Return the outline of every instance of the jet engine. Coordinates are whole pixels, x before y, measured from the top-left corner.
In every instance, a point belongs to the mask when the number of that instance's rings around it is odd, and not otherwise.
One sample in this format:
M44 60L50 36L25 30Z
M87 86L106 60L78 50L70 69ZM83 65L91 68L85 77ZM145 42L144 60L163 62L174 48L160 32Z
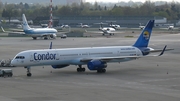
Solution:
M51 34L50 37L54 39L58 36L55 34Z
M92 61L88 62L87 66L89 70L97 70L102 69L107 67L107 63L100 60L90 60Z
M68 64L63 64L65 65L52 65L52 68L57 69L63 68L69 66Z

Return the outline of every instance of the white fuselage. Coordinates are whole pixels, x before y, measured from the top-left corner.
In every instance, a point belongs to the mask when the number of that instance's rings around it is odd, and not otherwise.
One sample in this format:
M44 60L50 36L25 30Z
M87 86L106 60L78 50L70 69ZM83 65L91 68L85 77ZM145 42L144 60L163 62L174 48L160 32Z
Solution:
M110 47L98 47L80 48L76 48L58 49L51 49L37 50L33 50L23 51L19 53L15 56L11 62L12 65L17 66L29 66L48 65L62 65L66 64L73 65L83 65L88 64L80 61L80 60L85 59L98 59L102 57L109 57L128 56L142 56L142 52L137 48L132 46L112 46ZM124 59L113 59L110 61L108 62L120 62L129 61L133 59L126 58Z
M57 30L53 28L32 28L24 31L27 35L32 36L40 37L41 36L50 35L58 33L57 32Z
M99 29L106 34L112 33L116 31L114 28L109 27L106 27Z
M81 25L82 28L89 28L91 26L87 25Z
M144 29L146 27L144 26L139 26L140 29Z
M120 29L120 25L111 25L109 26L116 29Z
M173 30L174 28L174 26L168 26L168 30Z

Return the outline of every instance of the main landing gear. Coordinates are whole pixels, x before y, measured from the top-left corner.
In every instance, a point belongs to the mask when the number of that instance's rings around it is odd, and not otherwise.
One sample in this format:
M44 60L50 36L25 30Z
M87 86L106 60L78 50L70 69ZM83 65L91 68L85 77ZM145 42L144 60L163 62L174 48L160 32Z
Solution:
M37 37L32 37L34 41L35 39L36 41Z
M27 66L23 68L27 68L27 77L31 77L32 76L31 72L31 68Z
M79 67L78 69L77 67L77 72L85 72L85 68L82 68L82 65L78 65Z
M97 73L105 73L106 71L106 69L99 69L98 68Z

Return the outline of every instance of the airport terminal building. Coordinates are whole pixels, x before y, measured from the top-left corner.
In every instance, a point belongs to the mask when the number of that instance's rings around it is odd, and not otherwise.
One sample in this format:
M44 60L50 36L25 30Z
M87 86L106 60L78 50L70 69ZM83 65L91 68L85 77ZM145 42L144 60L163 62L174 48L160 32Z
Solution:
M55 19L54 22L55 20L54 26L65 24L67 24L73 27L77 27L79 24L80 23L91 25L92 27L96 27L100 26L95 24L95 23L99 23L101 22L106 23L111 21L115 21L112 23L118 24L122 27L139 27L140 23L141 25L145 25L149 19L150 20L155 19L155 23L158 24L162 24L167 23L167 19L162 17L146 16L141 16L143 17L137 16L62 16L58 17L55 17L59 19L60 20Z

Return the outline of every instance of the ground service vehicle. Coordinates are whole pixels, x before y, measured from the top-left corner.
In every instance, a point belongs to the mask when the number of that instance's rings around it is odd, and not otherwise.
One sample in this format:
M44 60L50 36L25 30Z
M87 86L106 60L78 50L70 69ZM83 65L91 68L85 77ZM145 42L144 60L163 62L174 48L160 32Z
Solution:
M12 77L13 76L13 72L12 69L0 69L0 77L9 76L7 77Z

